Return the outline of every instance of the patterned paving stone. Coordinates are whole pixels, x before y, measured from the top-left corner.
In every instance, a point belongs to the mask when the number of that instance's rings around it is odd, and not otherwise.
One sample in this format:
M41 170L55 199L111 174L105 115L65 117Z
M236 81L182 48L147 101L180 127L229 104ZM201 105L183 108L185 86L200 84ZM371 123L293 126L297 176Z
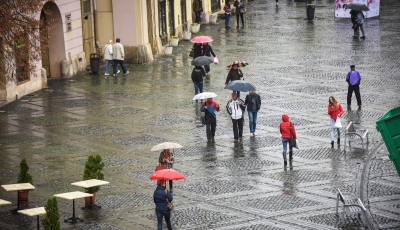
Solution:
M54 105L62 107L70 108L81 107L93 106L106 104L106 102L97 100L87 99L75 99L71 100L66 100L56 101L52 101L51 104Z
M284 230L284 228L281 228L273 226L261 224L254 224L256 225L252 225L243 227L232 228L232 230L245 230L249 229L256 230Z
M329 125L327 125L326 128L322 129L307 131L305 133L306 135L322 137L323 138L327 138L325 139L330 140L331 134L331 129ZM342 127L341 131L340 129L340 135L344 142L345 128ZM335 138L337 138L337 132L335 129ZM343 123L342 124L343 126Z
M350 110L352 111L346 110L342 116L343 119L350 120L365 118L377 118L381 117L384 113L385 112L377 112L362 110Z
M162 92L145 92L147 93L130 94L126 95L128 98L136 100L148 100L165 99L169 99L175 97L171 94L170 94Z
M115 210L127 209L135 207L151 205L155 206L154 205L153 197L146 194L141 193L137 192L130 192L132 193L124 194L113 195L107 196L103 196L96 199L96 203L102 206L102 208L106 208L110 209Z
M264 176L271 179L272 179L281 181L289 183L298 184L308 182L314 182L324 180L331 180L339 178L341 178L341 176L332 174L332 173L323 172L312 170L292 170L294 171L279 172L281 173L272 174L268 174Z
M97 125L93 125L74 127L66 129L64 130L66 131L77 135L81 135L84 136L89 135L102 134L115 133L123 131L123 129L122 129L107 125L103 125L99 124Z
M45 115L47 116L29 117L31 118L18 119L19 121L37 126L51 126L63 124L65 123L77 121L77 119L69 117L62 115Z
M388 160L375 160L371 162L370 169L370 173L373 174L386 174L395 173L397 172L395 166L393 162Z
M315 201L303 198L297 196L282 194L284 195L273 196L261 198L235 201L236 206L245 207L249 207L266 211L270 211L291 210L297 208L315 206L320 204Z
M261 124L267 126L277 128L279 128L282 121L282 120L281 116L275 116L277 117L273 117L262 119L258 119L257 121L257 125ZM301 126L316 124L318 124L318 122L299 118L290 117L290 122L292 122L295 127L295 128Z
M278 137L274 136L257 136L255 138L247 139L246 138L243 142L243 145L250 145L254 146L258 148L270 147L282 145L282 139Z
M88 153L93 151L95 151L90 149L77 146L69 145L55 145L51 146L48 146L40 148L31 148L29 149L29 153L34 154L46 156L63 156L72 154L76 154L84 152Z
M29 108L21 104L17 103L11 103L1 108L4 111L6 111L6 113L13 114L25 115L29 115L40 111L30 108Z
M400 195L400 188L399 188L378 183L370 182L368 185L368 197L378 197L385 196Z
M187 129L183 129L179 130L179 131L184 133L194 135L192 136L203 137L204 139L208 138L206 136L206 131L205 127L196 127L198 128ZM217 123L215 138L216 137L217 139L220 135L221 136L228 134L232 134L232 138L233 136L233 132L231 127L220 126L219 127Z
M22 134L16 134L4 136L0 136L0 144L2 145L6 145L19 144L36 142L45 140L44 139L44 138L36 136L26 134L20 133Z
M126 173L123 175L132 178L137 179L148 182L150 180L149 177L149 176L155 172L155 167L156 169L157 164L154 164L154 169L149 169L138 171L134 171ZM178 169L175 169L185 176L187 178L192 176L197 175L197 173L190 171Z
M294 157L299 157L308 159L313 160L323 160L328 159L337 158L341 157L345 155L345 153L344 151L339 149L325 148L317 148L319 149L315 149L299 150L294 152Z
M128 137L124 137L112 140L113 143L119 144L127 146L143 145L147 145L157 143L168 142L169 140L164 138L152 136L153 135L144 135L142 136Z
M139 163L143 163L142 161L135 159L127 157L115 155L111 156L102 156L103 162L105 162L105 168L123 166L130 165L134 165ZM85 165L87 160L88 159L82 159L80 160L72 162L77 164L81 165Z
M130 107L116 107L118 108L104 109L104 108L92 111L90 111L91 113L98 114L102 114L106 116L113 117L131 116L137 114L145 114L149 112L147 111L142 109L138 109Z
M238 192L247 191L255 189L255 187L236 181L216 180L207 180L200 183L195 184L191 184L179 186L176 188L186 191L191 192L196 194L211 195L217 195L230 193L234 193Z
M311 95L329 94L336 93L342 91L347 91L347 89L334 87L330 86L320 86L314 85L312 86L303 86L295 88L292 88L291 91L294 91L299 93L303 93Z
M277 165L278 163L265 160L262 160L256 157L249 157L247 158L239 158L209 162L205 162L204 164L209 166L218 167L224 167L237 171L242 170L246 170L259 169L264 167L269 166Z
M166 126L175 125L179 125L187 123L194 123L194 120L191 120L180 117L176 117L176 116L174 117L159 117L146 120L145 123L149 125L156 126Z
M310 101L293 101L289 102L284 102L277 104L273 104L273 106L283 109L293 110L298 111L308 110L321 109L325 109L326 105L322 103Z

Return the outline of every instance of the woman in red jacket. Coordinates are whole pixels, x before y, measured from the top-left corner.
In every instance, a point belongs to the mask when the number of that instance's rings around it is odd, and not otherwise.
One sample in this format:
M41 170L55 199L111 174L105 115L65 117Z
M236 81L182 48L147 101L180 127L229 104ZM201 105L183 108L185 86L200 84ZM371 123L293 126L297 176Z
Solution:
M284 114L283 116L282 114L282 121L283 121L280 125L280 133L282 134L283 152L283 156L285 166L287 163L286 157L287 145L289 143L290 139L290 127L292 127L292 134L295 139L297 139L297 138L294 126L289 120L289 119L288 115ZM292 161L292 147L289 146L289 160Z
M343 114L343 110L341 105L336 100L333 96L330 96L329 98L328 113L330 115L331 137L331 145L332 149L334 147L335 125L336 119L342 115ZM340 144L340 130L341 129L337 128L337 142L339 146Z

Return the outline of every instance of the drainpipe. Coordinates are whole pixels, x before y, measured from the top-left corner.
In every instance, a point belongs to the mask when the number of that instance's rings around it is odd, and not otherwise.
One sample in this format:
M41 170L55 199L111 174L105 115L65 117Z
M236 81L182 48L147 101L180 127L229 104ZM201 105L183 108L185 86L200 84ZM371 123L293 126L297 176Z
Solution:
M96 0L92 0L93 2L94 11L93 14L94 32L94 37L95 43L96 53L102 53L101 52L101 51L99 52L99 48L100 49L98 42L99 44L98 37L99 37L98 34L98 26L97 19L98 15L97 8L97 4Z

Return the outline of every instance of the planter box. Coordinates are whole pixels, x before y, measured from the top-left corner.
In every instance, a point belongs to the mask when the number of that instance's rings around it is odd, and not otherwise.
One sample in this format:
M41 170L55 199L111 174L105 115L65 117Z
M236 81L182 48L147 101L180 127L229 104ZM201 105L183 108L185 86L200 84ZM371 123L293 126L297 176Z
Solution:
M29 190L21 190L17 192L19 193L19 195L19 197L18 195L20 201L28 201L29 195Z
M170 43L171 46L173 47L177 47L179 42L179 38L171 38Z
M171 46L167 47L169 46L165 47L164 52L165 55L172 55L172 53L173 47L169 47Z
M90 204L90 199L92 198L92 203L94 204L95 203L96 193L91 193L94 195L91 197L85 197L84 198L85 202L85 206L89 206L91 203ZM87 193L89 193L88 191Z
M214 15L211 15L210 18L210 24L216 24L217 20L218 17Z
M191 33L190 32L188 33L183 33L183 39L186 40L191 40Z
M200 30L200 24L196 25L191 25L191 32L194 33L194 34L199 32Z

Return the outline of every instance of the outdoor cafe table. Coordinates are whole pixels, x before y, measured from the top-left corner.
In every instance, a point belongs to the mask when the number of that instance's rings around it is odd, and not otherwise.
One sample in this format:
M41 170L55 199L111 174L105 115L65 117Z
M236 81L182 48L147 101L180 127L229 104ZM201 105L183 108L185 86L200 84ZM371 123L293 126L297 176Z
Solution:
M98 186L102 185L109 184L109 182L95 179L90 179L92 180L88 180L77 182L71 183L71 185L72 185L89 189L89 193L92 193L92 188ZM95 205L92 200L92 197L90 197L90 209L93 209L93 206L98 206L96 207L101 208L101 206ZM84 209L85 209L85 207L81 208Z
M0 198L0 205L4 205L11 204L11 202L5 200L1 200Z
M21 190L28 190L35 189L35 187L29 183L21 183L17 184L1 185L2 189L3 188L7 191L17 191L17 203L17 208L13 210L12 211L13 214L16 214L19 209L20 204L19 199L20 201L19 193L18 191Z
M83 222L85 221L75 216L75 199L87 197L89 197L94 196L91 194L78 191L76 191L74 192L64 193L60 194L56 194L53 196L64 199L73 200L73 216L70 218L63 221L66 222L70 220L72 220L72 223L74 223L78 220L81 220L79 221Z
M40 207L36 208L33 208L29 209L19 210L18 213L19 213L30 216L37 216L37 229L39 230L39 215L46 214L46 211L44 207Z

